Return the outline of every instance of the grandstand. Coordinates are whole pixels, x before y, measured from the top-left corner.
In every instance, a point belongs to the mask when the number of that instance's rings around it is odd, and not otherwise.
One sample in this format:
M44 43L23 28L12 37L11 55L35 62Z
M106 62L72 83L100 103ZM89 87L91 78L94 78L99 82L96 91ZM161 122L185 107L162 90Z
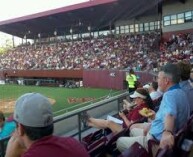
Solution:
M0 81L10 84L15 84L19 81L22 85L65 86L65 82L82 82L84 87L110 89L109 95L100 101L84 107L75 110L55 117L55 134L61 136L68 135L73 136L81 141L82 137L96 131L87 127L81 120L82 114L87 111L96 117L104 117L108 114L112 115L117 114L122 107L122 100L128 97L129 93L125 92L126 87L124 83L126 73L130 68L134 68L142 84L152 81L157 73L160 67L167 62L177 62L183 60L193 64L193 4L192 0L91 0L86 2L30 15L0 22L0 31L22 38L22 44L17 47L13 44L13 48L0 55ZM119 90L124 92L114 97L111 97L111 90ZM95 152L93 156L97 156L98 151ZM29 40L33 41L31 44Z

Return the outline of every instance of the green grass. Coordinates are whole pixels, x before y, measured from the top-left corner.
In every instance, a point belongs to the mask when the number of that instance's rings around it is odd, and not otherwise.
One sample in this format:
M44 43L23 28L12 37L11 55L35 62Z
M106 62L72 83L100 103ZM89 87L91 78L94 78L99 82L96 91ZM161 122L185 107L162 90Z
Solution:
M67 100L67 99L71 97L76 98L84 98L86 97L93 98L96 100L103 97L108 96L108 95L110 91L109 89L105 89L87 88L78 88L72 89L56 87L45 87L33 86L5 85L0 85L0 99L10 99L15 100L20 96L26 93L31 92L37 92L42 94L52 99L54 99L57 101L56 102L53 106L53 112L59 112L57 111L62 110L64 111L59 114L61 114L68 111L82 107L91 103L82 103L81 105L77 105L77 103L69 104ZM121 92L119 91L114 90L110 92L112 93L117 94Z

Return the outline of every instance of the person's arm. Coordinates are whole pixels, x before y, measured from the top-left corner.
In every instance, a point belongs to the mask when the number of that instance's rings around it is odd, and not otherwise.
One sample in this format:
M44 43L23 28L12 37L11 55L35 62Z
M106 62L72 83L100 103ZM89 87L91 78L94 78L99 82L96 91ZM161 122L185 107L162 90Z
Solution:
M123 112L119 112L119 116L122 118L128 128L132 123L132 121L129 121L125 114Z
M174 144L174 134L173 136L174 127L175 117L172 115L168 114L165 119L164 126L164 128L161 140L160 141L160 148L162 148L162 150L165 146L169 146L169 148L172 148Z
M124 111L126 108L129 112L134 105L133 104L133 103L130 102L125 99L123 101L123 107Z
M24 146L23 147L19 141L18 137L15 136L17 135L13 135L8 142L8 145L7 145L5 157L21 157L22 155L26 150L26 148Z

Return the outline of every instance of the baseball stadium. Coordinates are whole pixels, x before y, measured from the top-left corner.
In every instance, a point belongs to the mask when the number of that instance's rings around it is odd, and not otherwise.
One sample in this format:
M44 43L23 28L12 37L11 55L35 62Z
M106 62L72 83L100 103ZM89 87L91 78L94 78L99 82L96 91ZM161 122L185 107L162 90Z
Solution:
M27 93L39 93L48 98L53 112L54 135L61 137L72 137L81 143L90 157L170 157L175 156L186 157L193 156L193 106L193 0L87 0L83 2L66 6L62 5L58 8L44 11L11 19L0 21L0 32L6 33L12 36L9 46L0 48L0 111L5 115L5 121L16 121L13 117L17 99ZM125 137L132 139L132 129L141 129L144 138L149 137L145 146L137 140L128 146L119 142ZM10 157L6 151L8 141L11 141L11 135L2 138L0 133L0 157ZM148 96L152 102L136 111L133 117L131 113L138 108L138 98L142 99L144 105ZM157 138L153 133L155 124L160 132ZM177 94L169 98L169 91L180 90ZM145 133L146 129L136 124L149 124L149 130ZM156 98L151 95L152 90L161 94ZM21 43L17 45L15 39L16 37L21 39ZM166 69L171 66L178 70ZM135 105L127 108L133 101ZM0 115L0 129L2 132L1 119ZM188 108L181 107L187 103ZM181 100L185 104L180 104ZM179 69L180 73L176 74ZM160 77L165 74L163 78Z

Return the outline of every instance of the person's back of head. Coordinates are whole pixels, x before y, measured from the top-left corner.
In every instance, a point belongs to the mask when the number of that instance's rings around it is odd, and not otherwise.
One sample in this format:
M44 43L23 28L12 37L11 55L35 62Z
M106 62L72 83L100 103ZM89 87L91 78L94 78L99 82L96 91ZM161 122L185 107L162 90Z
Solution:
M41 138L45 136L52 135L53 131L53 115L52 111L51 104L48 99L44 96L38 93L28 93L21 96L21 97L17 99L14 112L14 119L15 121L23 126L23 129L28 138L33 141Z
M177 64L168 63L162 67L161 68L160 72L164 72L166 78L167 76L168 80L169 78L171 82L173 84L179 83L181 79L181 73L179 68Z
M151 85L155 92L156 90L157 92L158 86L158 82L154 81L151 83Z
M129 74L134 74L134 70L131 68L129 72Z
M191 65L189 63L182 61L177 63L179 64L178 65L180 69L181 75L181 80L184 81L189 79L190 77L191 69Z

